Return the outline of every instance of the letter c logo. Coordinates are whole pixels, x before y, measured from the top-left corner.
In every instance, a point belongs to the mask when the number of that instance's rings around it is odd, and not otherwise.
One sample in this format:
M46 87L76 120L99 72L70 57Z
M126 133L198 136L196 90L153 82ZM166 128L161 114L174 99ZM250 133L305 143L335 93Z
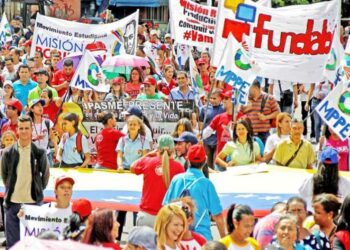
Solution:
M339 108L344 114L349 115L350 115L350 92L348 91L346 91L340 96L338 106Z
M99 74L100 73L99 68L95 63L94 63L90 64L90 65L88 69L88 80L92 85L97 86L99 83L97 76L97 74Z
M247 70L251 68L251 65L249 63L245 63L241 60L244 55L242 51L240 50L242 49L238 49L234 57L235 63L235 65L239 68L243 70Z

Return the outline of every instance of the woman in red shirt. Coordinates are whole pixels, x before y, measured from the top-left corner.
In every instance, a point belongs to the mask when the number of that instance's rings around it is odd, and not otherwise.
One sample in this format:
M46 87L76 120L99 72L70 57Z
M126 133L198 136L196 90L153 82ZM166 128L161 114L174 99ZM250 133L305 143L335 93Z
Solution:
M174 67L171 65L166 65L164 68L163 72L164 74L164 78L166 82L162 81L158 84L158 90L165 94L165 95L169 95L171 90L176 87L176 82L174 79Z
M126 86L125 92L132 98L130 99L136 99L137 95L141 92L141 85L143 81L142 76L143 78L142 72L140 68L134 67L131 71L130 82L127 83Z
M116 148L119 140L124 134L115 128L117 123L115 117L112 113L108 112L103 112L98 116L98 121L104 125L104 128L96 135L95 142L97 153L97 162L95 166L96 169L108 169L117 170L117 162L116 164L117 155Z

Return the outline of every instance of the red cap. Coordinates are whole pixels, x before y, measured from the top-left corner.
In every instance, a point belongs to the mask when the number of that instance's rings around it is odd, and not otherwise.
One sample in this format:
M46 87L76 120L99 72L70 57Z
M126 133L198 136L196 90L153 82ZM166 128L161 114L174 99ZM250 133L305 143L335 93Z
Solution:
M92 211L92 206L89 200L82 198L83 199L79 199L73 202L72 208L72 212L78 213L82 221L85 217L86 217L90 215Z
M55 185L55 189L57 189L58 185L60 185L62 182L67 181L71 183L71 185L74 185L75 183L73 178L66 176L63 175L63 176L58 177L56 180Z
M203 145L197 144L190 146L190 147L187 154L187 159L191 162L196 163L200 163L205 161L206 159L206 153L204 148Z
M122 77L116 77L118 78L114 78L112 81L113 86L114 85L118 85L123 83L124 81Z
M221 97L224 98L232 98L232 91L230 90L225 90L227 91L223 91L221 94Z
M24 44L23 42L23 46L27 47L25 46L31 46L32 44L32 40L27 40Z
M144 80L143 84L155 85L156 87L157 83L156 79L150 76L149 76Z
M206 59L202 58L199 58L197 61L198 66L199 65L202 64L206 64L207 63Z
M16 99L13 99L8 101L5 103L8 107L9 106L16 108L16 110L19 110L17 111L22 112L22 108L23 108L21 103L20 101Z

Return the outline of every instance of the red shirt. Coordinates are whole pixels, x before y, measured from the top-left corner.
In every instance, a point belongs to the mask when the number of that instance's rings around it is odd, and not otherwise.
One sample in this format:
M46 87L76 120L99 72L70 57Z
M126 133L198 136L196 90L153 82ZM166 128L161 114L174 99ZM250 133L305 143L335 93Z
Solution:
M136 99L137 95L141 92L141 87L140 89L141 84L134 84L130 82L129 81L126 85L125 91L132 99Z
M17 124L11 124L11 121L10 120L8 121L2 126L1 131L1 135L3 135L5 131L6 132L8 130L12 130L17 136L18 139L17 128Z
M232 119L232 115L230 115L226 112L213 117L215 118L211 121L210 126L212 129L216 131L217 137L217 147L216 152L219 153L223 148L227 141L228 142L231 138L230 130L230 126Z
M54 124L56 120L56 116L59 110L59 108L55 103L51 101L48 106L44 106L43 109L43 117L49 119L50 119Z
M140 205L140 210L152 215L156 215L162 206L162 202L165 195L167 189L164 183L162 175L161 158L157 157L144 157L135 164L133 171L138 175L143 174L143 184L142 195ZM170 182L176 174L185 172L184 168L181 164L171 158L169 164L170 178Z
M118 130L113 128L105 128L99 132L96 136L96 140L95 142L97 153L97 163L101 166L109 168L115 170L117 169L117 162L116 164L117 155L116 148L119 140L124 134Z
M60 70L53 74L53 78L51 82L51 86L60 85L64 82L67 81L71 81L72 78L74 74L74 70L70 75L66 75L63 71L64 70ZM59 97L63 97L67 89L68 88L65 88L58 91L57 90Z
M176 83L174 79L171 79L171 80L168 87L167 88L167 83L162 81L162 82L158 84L158 91L161 91L163 94L168 95L169 95L171 90L176 87Z
M192 231L192 239L184 240L183 238L180 243L181 247L182 250L200 250L205 243L206 243L206 239L201 235Z
M116 243L104 243L102 244L103 248L107 248L117 250L121 250L120 246Z

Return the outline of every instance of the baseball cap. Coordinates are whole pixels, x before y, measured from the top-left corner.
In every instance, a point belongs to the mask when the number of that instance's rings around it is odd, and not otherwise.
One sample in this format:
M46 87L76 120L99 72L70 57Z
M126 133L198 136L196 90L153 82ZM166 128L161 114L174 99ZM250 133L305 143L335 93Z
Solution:
M11 86L12 88L13 86L13 84L11 80L5 80L3 84L3 88L4 87L7 85Z
M118 85L123 83L124 82L122 77L117 77L113 79L112 82L113 85Z
M142 113L141 109L137 106L131 106L126 110L128 111L123 111L122 114L125 115L134 115L138 117L142 117Z
M199 58L197 62L198 65L202 64L206 64L208 62L203 58Z
M16 108L17 111L22 112L22 107L23 109L22 105L19 100L15 99L13 99L8 101L5 103L8 107L9 106Z
M31 108L35 105L40 102L43 107L45 104L45 100L41 99L34 99L30 101L28 106L30 107L28 108Z
M158 34L156 30L151 30L150 33L151 37L153 35L157 35L158 37Z
M48 71L44 68L41 68L37 70L33 73L36 75L39 74L43 74L47 76L49 76L49 75Z
M143 226L139 227L135 227L129 232L128 241L127 239L128 244L130 244L142 247L146 249L147 250L156 250L157 248L157 237L155 231L151 228L146 226Z
M221 97L224 98L232 98L232 90L225 90L227 91L223 91L221 94Z
M143 84L156 85L157 85L157 81L152 76L148 76L143 82Z
M187 131L186 131L182 133L180 137L172 139L176 142L190 142L193 146L193 144L197 144L198 142L198 140L194 133Z
M203 145L197 144L198 145L193 145L189 147L187 155L187 159L191 162L196 163L200 163L205 161L206 159L206 153L204 148Z
M322 163L333 164L337 164L338 162L338 151L335 149L331 147L326 147L322 150L321 155L321 161Z
M82 221L85 217L86 217L90 215L92 211L92 206L90 201L86 199L82 198L81 199L75 200L73 203L72 208L72 212L78 213Z
M164 38L171 38L171 34L170 33L166 33L168 34L165 34Z
M62 182L67 181L71 183L73 186L75 183L75 182L73 178L66 176L63 175L63 176L58 177L55 182L55 189L57 189L58 185L60 185Z
M173 149L175 145L174 144L174 140L172 136L164 134L165 135L161 135L158 139L158 149L162 150L163 149L167 147L170 149Z

